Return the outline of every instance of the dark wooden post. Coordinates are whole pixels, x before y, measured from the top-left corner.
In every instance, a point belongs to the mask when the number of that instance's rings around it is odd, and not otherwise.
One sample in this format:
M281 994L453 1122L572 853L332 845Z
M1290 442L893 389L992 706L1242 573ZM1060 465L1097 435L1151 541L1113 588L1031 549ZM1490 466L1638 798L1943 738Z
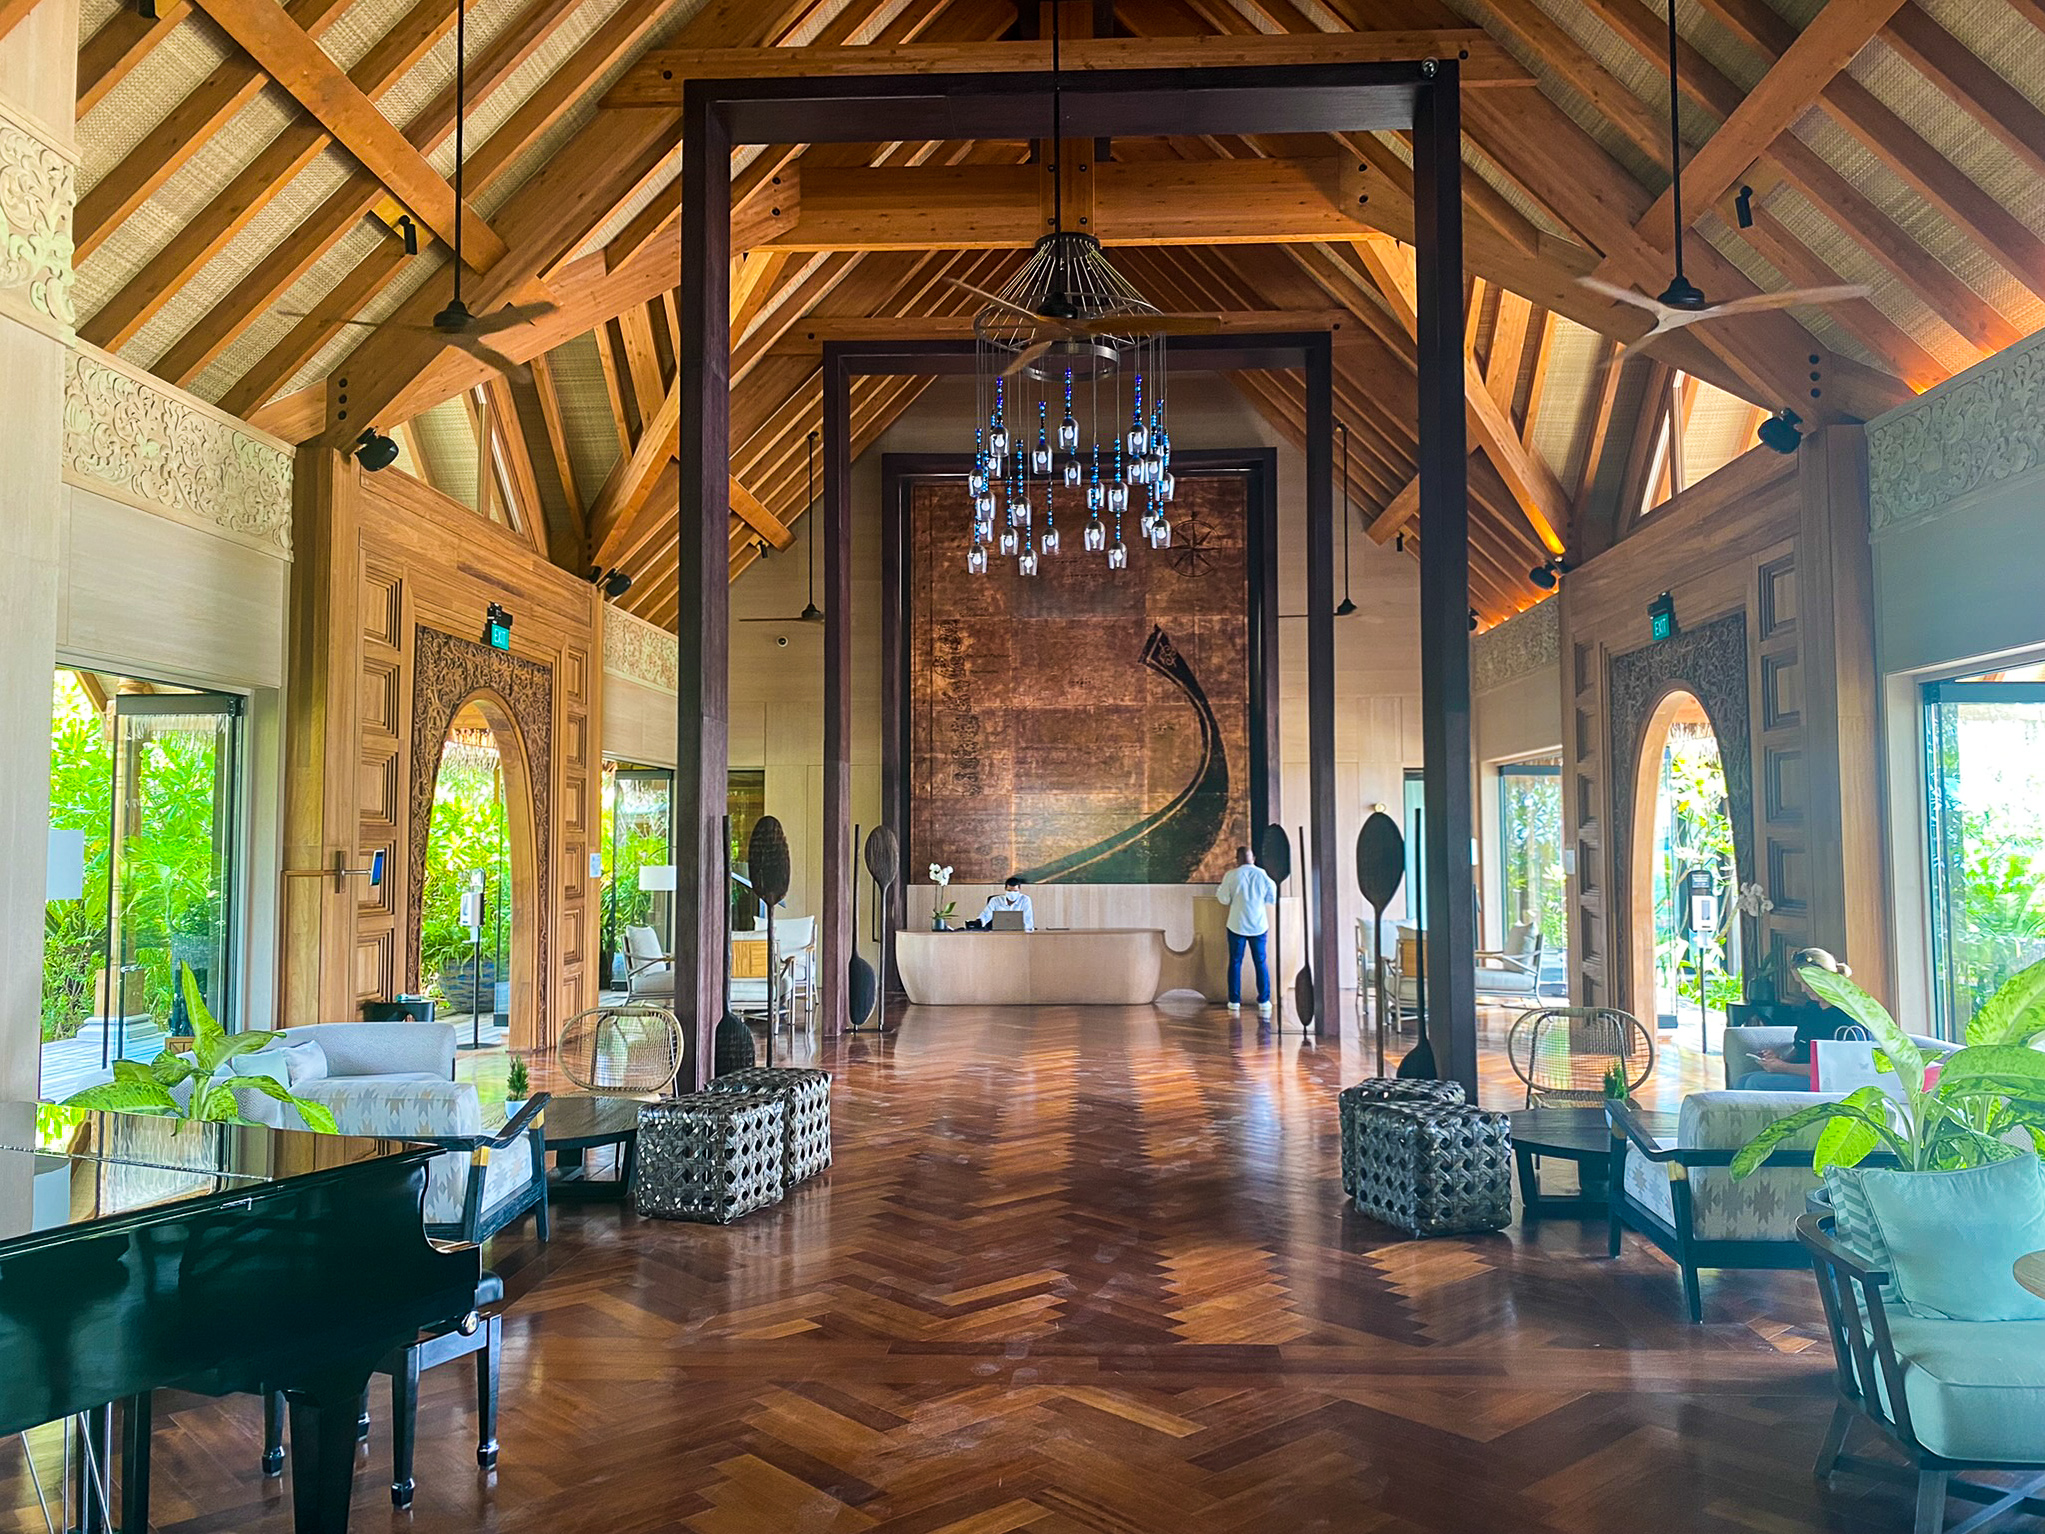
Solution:
M1334 604L1332 349L1328 334L1303 338L1306 421L1306 570L1310 848L1304 848L1313 887L1305 947L1314 972L1317 1026L1324 1035L1339 1035L1343 962L1339 911L1341 863L1337 850L1337 811L1335 791Z
M684 92L681 298L682 345L679 360L678 634L677 763L674 799L674 1005L692 1042L689 1071L698 1087L709 1079L715 1027L721 1015L729 913L720 842L728 795L729 491L729 133L708 89L693 81Z
M824 636L822 977L823 1033L836 1036L849 1026L848 975L855 942L852 899L857 872L856 851L851 845L851 575L849 369L836 344L826 343L823 360L823 440Z
M1417 95L1414 131L1421 574L1421 666L1425 804L1426 964L1429 1030L1442 1076L1460 1081L1473 1103L1477 1100L1474 958L1476 935L1470 844L1473 831L1465 403L1464 399L1461 162L1457 64L1438 61Z

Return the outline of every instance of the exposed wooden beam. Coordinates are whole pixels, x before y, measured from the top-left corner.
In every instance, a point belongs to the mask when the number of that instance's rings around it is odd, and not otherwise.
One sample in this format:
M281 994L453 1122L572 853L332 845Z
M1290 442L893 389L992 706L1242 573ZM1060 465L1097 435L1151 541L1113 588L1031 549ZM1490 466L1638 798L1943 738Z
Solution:
M731 509L736 518L754 533L765 539L777 549L787 549L795 539L792 530L774 514L734 476L729 480Z
M1076 39L1062 45L1061 66L1069 71L1387 62L1457 57L1464 86L1529 85L1533 78L1481 29L1435 29L1281 36ZM693 79L772 79L874 74L1040 73L1049 71L1052 51L1047 40L992 43L806 48L664 49L649 51L604 98L604 107L680 106L683 82Z
M1690 156L1682 169L1681 190L1689 200L1689 221L1738 184L1741 175L1816 102L1821 92L1896 12L1903 0L1827 0L1823 7L1702 147ZM1665 250L1673 246L1675 186L1670 186L1636 224L1636 232L1653 245ZM1623 268L1600 273L1612 279Z
M83 119L130 71L191 12L188 0L162 0L153 19L142 15L139 9L124 6L116 10L80 49L78 64L76 118Z
M1882 39L1939 88L2022 165L2034 177L2045 177L2045 113L2028 96L1943 28L1930 14L1914 2L1898 9Z
M478 272L487 272L509 252L502 238L472 208L457 208L453 188L316 43L311 35L271 0L200 0L201 7L286 91L425 225L453 244L457 219L461 221L463 260Z
M141 330L207 262L233 241L270 202L334 140L317 119L288 124L198 215L182 220L171 240L80 329L81 336L105 349L119 348ZM444 36L454 23L444 0L418 0L411 12L380 40L350 73L349 79L369 99L379 98Z
M267 81L258 62L238 54L219 65L79 199L73 219L74 263L84 263L125 219L207 144L213 134L253 99ZM335 22L348 0L292 0L282 14L309 37L317 37Z
M375 177L358 168L249 272L151 368L159 376L185 387L265 314L379 203L385 193ZM403 248L395 236L319 300L314 316L299 320L279 343L237 381L220 402L232 412L247 416L324 349L343 328L339 320L355 315L403 267ZM467 91L471 114L522 66L576 7L578 0L534 0L468 67ZM432 152L452 133L455 95L450 87L414 116L404 133L423 152ZM657 0L630 0L562 69L578 68L606 37L629 32L629 24L640 11L658 12ZM498 133L508 132L543 95L561 99L552 77ZM482 188L483 155L472 156L471 173Z
M681 399L679 385L668 391L628 456L621 458L612 469L588 514L589 535L595 551L592 563L605 568L617 562L626 529L651 495L656 481L678 450Z
M542 559L549 558L545 513L534 465L508 378L495 373L483 386L490 406L489 418L508 472L519 513L519 530Z

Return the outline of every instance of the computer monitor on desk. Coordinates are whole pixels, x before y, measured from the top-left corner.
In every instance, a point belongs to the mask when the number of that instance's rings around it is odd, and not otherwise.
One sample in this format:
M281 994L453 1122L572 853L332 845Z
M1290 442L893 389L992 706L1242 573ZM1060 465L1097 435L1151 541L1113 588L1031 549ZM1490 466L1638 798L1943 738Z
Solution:
M1023 912L1015 910L998 910L991 913L987 930L999 932L1020 932L1025 930L1025 920Z

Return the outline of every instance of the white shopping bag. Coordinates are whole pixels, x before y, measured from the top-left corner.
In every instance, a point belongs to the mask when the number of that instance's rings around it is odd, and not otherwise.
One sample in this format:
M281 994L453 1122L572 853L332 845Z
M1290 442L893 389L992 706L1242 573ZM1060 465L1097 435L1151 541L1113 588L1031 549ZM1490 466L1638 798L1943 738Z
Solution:
M1868 1039L1833 1039L1813 1041L1814 1081L1813 1090L1829 1094L1846 1094L1868 1085L1876 1086L1889 1096L1901 1100L1904 1094L1900 1079L1895 1072L1879 1070L1874 1059L1878 1046Z

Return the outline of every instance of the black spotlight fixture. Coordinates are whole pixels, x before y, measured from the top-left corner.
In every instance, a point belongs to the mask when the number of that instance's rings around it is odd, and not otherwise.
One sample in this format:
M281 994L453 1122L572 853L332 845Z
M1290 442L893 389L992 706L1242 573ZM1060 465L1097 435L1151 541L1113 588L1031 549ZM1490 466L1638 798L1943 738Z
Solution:
M610 600L617 600L629 591L633 583L633 577L624 571L614 568L605 573L601 578L601 586L604 596Z
M1473 607L1468 610L1468 627L1471 632L1477 632L1480 621L1478 610Z
M381 471L395 462L399 453L398 443L390 437L380 434L372 427L364 430L358 438L353 454L364 470L371 472Z
M1563 556L1554 556L1542 565L1529 570L1529 579L1535 585L1545 590L1554 590L1558 585L1561 577L1574 568Z
M1757 436L1760 443L1774 451L1786 455L1796 453L1801 441L1799 429L1802 418L1794 411L1786 407L1777 412L1758 427Z

